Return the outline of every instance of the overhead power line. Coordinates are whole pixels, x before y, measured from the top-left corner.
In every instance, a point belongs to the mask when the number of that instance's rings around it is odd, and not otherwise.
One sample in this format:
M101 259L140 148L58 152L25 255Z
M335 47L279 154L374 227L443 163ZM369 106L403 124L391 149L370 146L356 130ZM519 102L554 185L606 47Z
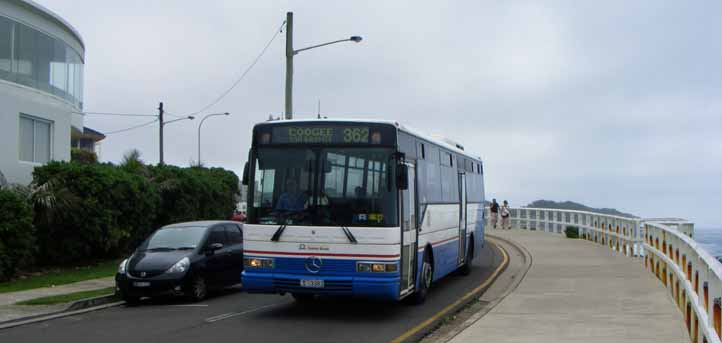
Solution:
M272 37L253 61L245 70L240 76L231 86L212 102L207 105L199 110L188 115L196 115L205 111L219 102L231 92L245 77L250 71L257 63L265 53L272 43L279 35L281 33L286 22L284 21L276 31Z
M120 133L140 128L148 126L154 123L158 122L158 119L155 119L151 121L146 123L130 127L124 129L106 132L103 133L106 135L108 135Z
M118 116L139 117L157 117L157 115L153 114L145 114L125 113L121 113L99 112L73 112L75 113L87 115L99 115L114 116Z

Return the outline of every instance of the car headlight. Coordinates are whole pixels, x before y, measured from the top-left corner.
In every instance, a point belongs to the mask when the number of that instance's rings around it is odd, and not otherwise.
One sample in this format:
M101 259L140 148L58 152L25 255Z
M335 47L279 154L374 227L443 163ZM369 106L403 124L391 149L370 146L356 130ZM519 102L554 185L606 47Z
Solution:
M190 263L188 257L185 257L179 261L167 270L165 273L182 273L188 270Z
M357 262L357 272L369 272L378 273L382 272L389 273L398 272L398 266L397 262L385 262L387 263L379 262L375 263L369 262Z
M118 274L126 274L127 264L129 260L130 259L124 259L119 265L117 270Z
M273 269L275 266L274 259L272 258L244 258L244 267L247 268L262 268Z

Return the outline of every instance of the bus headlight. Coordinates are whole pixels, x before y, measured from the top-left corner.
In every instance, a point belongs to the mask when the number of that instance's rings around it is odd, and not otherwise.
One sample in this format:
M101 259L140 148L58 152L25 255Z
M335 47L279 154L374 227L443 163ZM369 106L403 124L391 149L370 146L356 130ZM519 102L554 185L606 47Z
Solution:
M273 269L275 266L274 259L270 258L244 258L244 267L247 268L260 268Z
M376 263L364 262L357 262L357 272L389 273L398 272L398 264L395 262L380 262Z

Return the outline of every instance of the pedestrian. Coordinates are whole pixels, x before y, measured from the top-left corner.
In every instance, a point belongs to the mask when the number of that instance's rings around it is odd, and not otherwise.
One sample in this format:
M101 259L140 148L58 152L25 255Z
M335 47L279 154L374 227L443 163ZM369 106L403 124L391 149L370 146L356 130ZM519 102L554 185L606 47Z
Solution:
M491 204L490 205L490 225L492 229L496 229L498 220L499 205L496 200L497 199L493 199Z
M502 225L502 229L511 229L510 220L510 212L508 203L505 199L501 208Z

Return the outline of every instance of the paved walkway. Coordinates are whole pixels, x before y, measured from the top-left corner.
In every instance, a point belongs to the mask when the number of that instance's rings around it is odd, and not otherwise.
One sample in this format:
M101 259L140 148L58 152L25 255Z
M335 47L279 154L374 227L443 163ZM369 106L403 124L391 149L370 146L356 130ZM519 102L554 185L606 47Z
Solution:
M492 234L509 239L526 247L532 255L532 266L518 288L488 313L454 338L452 343L489 342L654 342L689 342L689 337L684 326L682 316L665 288L644 268L641 260L628 257L604 247L584 240L571 240L557 234L516 230L509 231L493 230Z
M114 286L115 282L113 277L104 278L84 281L60 286L34 289L25 291L6 293L0 293L0 322L59 311L66 308L69 304L65 304L46 306L32 306L12 305L18 302L41 297L58 295L100 289Z
M0 293L0 306L13 304L19 302L41 297L58 295L100 289L114 286L115 284L114 277L106 277L108 278L95 279L69 284L53 287L40 288L17 292L5 293Z

